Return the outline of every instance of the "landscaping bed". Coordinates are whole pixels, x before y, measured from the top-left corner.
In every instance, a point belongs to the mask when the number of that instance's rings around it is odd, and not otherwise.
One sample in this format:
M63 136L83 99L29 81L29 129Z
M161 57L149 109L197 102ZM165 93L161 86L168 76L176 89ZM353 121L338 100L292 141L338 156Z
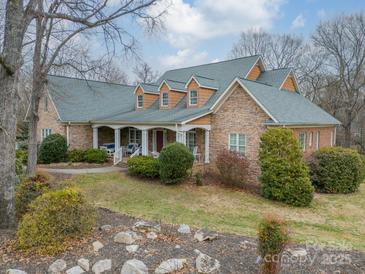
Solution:
M100 208L98 212L98 227L105 225L111 225L110 230L97 230L89 237L83 241L77 242L66 252L55 257L26 256L10 249L8 240L11 235L7 233L7 237L0 237L5 242L1 242L0 257L0 274L11 268L21 269L29 273L46 273L50 265L57 259L64 259L68 269L77 265L77 261L82 257L90 260L90 267L99 260L110 259L112 264L112 269L103 273L119 273L124 263L128 260L133 258L143 261L152 274L162 261L173 258L186 259L186 263L180 271L174 273L194 273L197 254L193 251L196 249L219 261L221 273L258 273L259 267L256 239L230 234L219 233L217 238L211 241L198 242L193 236L197 229L192 229L191 234L180 234L177 226L162 224L156 239L148 239L145 232L139 230L135 231L142 238L133 243L140 246L135 253L129 253L126 249L126 244L114 242L113 238L118 232L130 230L138 220L135 218L113 212L109 210ZM299 259L287 250L285 254L290 259L289 263L284 263L282 273L332 273L336 271L340 273L363 273L365 269L365 253L349 250L336 250L314 246L296 246L290 245L289 250L306 250L307 254ZM105 246L95 253L92 243L98 240ZM330 262L329 257L334 258Z
M68 163L64 162L60 163L44 164L39 164L36 166L40 168L55 169L80 169L91 168L106 167L113 166L113 162L111 161L107 161L109 162L99 164L95 163L78 162L74 163Z

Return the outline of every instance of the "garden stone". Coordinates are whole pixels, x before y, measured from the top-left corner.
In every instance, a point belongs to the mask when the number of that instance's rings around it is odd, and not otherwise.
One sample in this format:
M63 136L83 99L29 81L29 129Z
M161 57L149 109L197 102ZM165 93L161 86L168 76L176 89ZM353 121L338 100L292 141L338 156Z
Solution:
M175 245L175 249L180 249L182 247L179 245Z
M128 245L127 247L126 245L126 249L129 253L133 253L137 252L138 248L139 250L139 245Z
M288 251L292 256L297 257L303 257L307 256L307 252L306 249L302 248L298 248L294 249L288 249Z
M153 240L157 238L158 237L156 233L154 232L148 232L146 236L147 238Z
M28 274L26 272L21 270L15 269L8 269L6 273L7 274Z
M210 241L215 239L219 236L218 235L217 233L208 232L204 232L203 230L199 230L194 234L194 238L200 242L210 240Z
M53 274L57 274L63 272L66 268L67 266L66 262L62 259L58 259L49 266L48 271L49 273Z
M105 231L107 232L111 230L112 226L107 224L106 225L102 225L100 228L100 230Z
M89 261L88 259L82 258L80 259L79 259L77 263L80 267L86 271L89 271L90 266Z
M123 232L120 232L114 236L114 242L126 244L132 244L138 239L139 239L138 235L133 231L127 231Z
M198 273L220 273L219 268L220 270L220 262L217 260L203 253L198 250L195 250L195 253L199 255L198 256L196 259L196 269Z
M95 241L92 243L94 251L97 252L105 246L99 241Z
M136 259L131 259L133 260L129 260L124 263L122 268L120 274L148 274L148 269L146 265L141 261Z
M191 233L190 228L189 226L185 224L181 224L178 229L178 232L182 234L189 234Z
M150 222L142 221L138 221L134 224L133 229L135 230L139 230L151 232L151 231L156 232L160 232L161 230L161 226L159 224L155 224Z
M66 274L80 274L85 272L84 269L83 269L79 266L75 266L71 268L66 271Z
M95 274L99 274L104 272L107 271L111 270L112 266L112 261L109 259L103 259L105 260L100 260L95 263L92 268L92 270Z
M182 269L186 263L187 262L186 259L177 259L173 258L175 259L171 259L164 261L156 268L155 273L158 274L172 273L178 271Z

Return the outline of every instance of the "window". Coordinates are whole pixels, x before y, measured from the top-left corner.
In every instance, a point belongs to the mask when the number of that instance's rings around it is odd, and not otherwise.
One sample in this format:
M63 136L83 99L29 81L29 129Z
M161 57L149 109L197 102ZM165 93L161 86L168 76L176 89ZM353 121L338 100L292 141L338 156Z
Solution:
M306 133L300 133L299 136L299 140L300 146L303 150L304 152L306 148Z
M246 135L243 134L231 133L229 135L229 148L231 151L235 151L241 153L239 154L245 155L246 149Z
M318 130L316 133L316 149L319 149L320 145L319 143L320 141L320 133Z
M308 143L309 147L312 147L313 141L313 132L310 132L309 134L309 138Z
M48 112L48 99L47 94L44 98L44 111L47 112Z
M197 105L198 101L198 95L196 90L193 90L189 92L189 104L192 105Z
M169 102L168 97L168 93L164 92L166 93L162 93L162 106L168 106L168 100Z
M192 152L193 150L196 145L196 132L192 130L187 132L187 143L188 147Z
M137 108L143 108L143 95L138 95L137 98Z
M134 128L130 128L129 131L129 143L134 143L141 144L141 138L142 140L141 134L141 130L138 130Z
M41 142L48 136L52 134L52 129L48 128L42 128L41 131Z

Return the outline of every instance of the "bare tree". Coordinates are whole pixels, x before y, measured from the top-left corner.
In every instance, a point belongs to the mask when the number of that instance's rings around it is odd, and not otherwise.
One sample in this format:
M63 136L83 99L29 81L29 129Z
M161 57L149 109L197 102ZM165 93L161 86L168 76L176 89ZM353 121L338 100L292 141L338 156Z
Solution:
M348 16L341 16L329 21L323 22L317 27L313 37L313 41L315 46L323 50L326 54L326 61L324 64L326 70L326 74L330 76L332 80L331 85L336 87L331 97L336 96L341 99L339 109L343 114L339 117L343 124L344 134L344 146L350 147L352 136L351 131L353 123L358 114L364 109L365 103L365 15L362 13Z
M133 71L136 76L136 82L149 83L151 83L157 80L159 74L157 71L153 71L153 69L145 62L142 63L138 65L136 65Z
M110 4L108 0L81 0L77 1L69 0L51 0L47 1L41 0L36 0L35 14L36 14L34 30L35 29L33 48L33 82L30 106L30 110L28 114L29 126L28 155L27 175L31 176L34 174L37 161L37 145L36 134L37 130L39 102L43 94L46 82L46 76L53 66L62 66L62 64L57 63L60 52L65 49L72 50L72 43L81 38L83 33L90 35L92 30L102 31L98 35L104 39L105 46L109 53L115 53L117 43L120 46L127 52L134 52L135 39L122 25L122 18L129 17L145 22L147 26L154 27L158 24L160 14L154 17L149 16L147 9L159 0L140 0L136 1L126 0L121 0L117 3ZM68 65L72 64L72 60L64 62Z

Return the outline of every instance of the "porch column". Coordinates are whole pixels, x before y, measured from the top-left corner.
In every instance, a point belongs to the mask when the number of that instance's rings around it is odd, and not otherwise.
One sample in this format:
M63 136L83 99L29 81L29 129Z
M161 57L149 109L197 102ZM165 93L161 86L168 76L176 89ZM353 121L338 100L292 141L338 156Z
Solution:
M93 129L93 148L96 149L98 148L98 128L96 127L94 128Z
M206 129L205 132L205 148L204 161L205 163L209 163L209 135L210 131Z
M114 129L114 135L115 151L117 151L120 147L120 129Z
M148 131L147 129L143 129L142 132L142 155L147 156L148 156Z

